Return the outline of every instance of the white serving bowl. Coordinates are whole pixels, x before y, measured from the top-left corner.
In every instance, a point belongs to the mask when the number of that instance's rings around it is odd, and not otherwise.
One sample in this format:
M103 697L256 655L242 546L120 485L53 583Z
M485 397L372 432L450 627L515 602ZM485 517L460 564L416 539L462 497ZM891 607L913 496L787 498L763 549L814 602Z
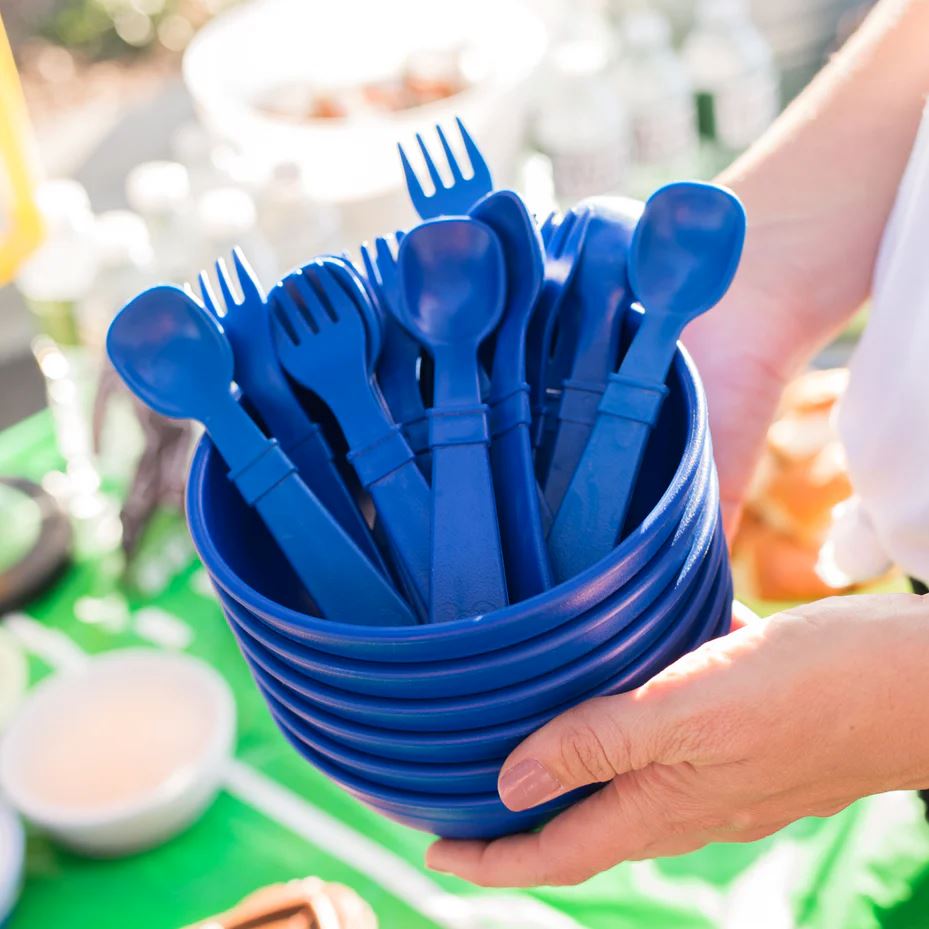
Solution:
M39 684L26 698L0 743L0 789L23 815L62 844L86 855L105 857L131 853L162 842L192 823L215 797L234 742L235 710L231 690L217 672L201 661L186 655L132 648L95 656L78 669L58 673Z
M506 180L522 141L532 79L542 60L548 39L541 19L520 0L470 0L465 4L434 0L344 0L334 4L323 0L253 0L215 18L194 37L183 58L184 79L207 129L258 159L273 163L285 158L303 163L311 193L320 200L342 202L381 198L401 189L403 180L396 147L398 141L415 146L414 133L438 122L450 127L456 114L462 118L501 180ZM295 80L328 87L375 80L393 72L411 51L466 46L480 64L480 77L461 92L440 101L393 113L294 122L265 112L258 106L272 88Z

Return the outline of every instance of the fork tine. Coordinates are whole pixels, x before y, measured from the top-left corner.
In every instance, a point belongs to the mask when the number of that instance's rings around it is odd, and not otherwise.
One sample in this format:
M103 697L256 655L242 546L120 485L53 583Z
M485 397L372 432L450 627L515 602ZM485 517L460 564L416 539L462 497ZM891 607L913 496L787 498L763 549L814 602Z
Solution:
M382 277L384 273L382 265L390 269L396 263L396 259L388 241L386 237L378 237L375 242L377 264Z
M402 145L398 143L398 149L401 160L406 182L407 188L411 198L415 204L417 200L425 199L425 194L418 177L413 169Z
M405 232L401 230L397 230L394 235L395 241L398 248L405 235Z
M321 304L315 288L308 278L308 268L304 268L300 272L293 274L287 280L297 292L295 300L299 315L314 334L318 334L320 330L319 318L327 316Z
M212 291L212 286L206 273L202 270L198 275L198 283L202 299L202 303L207 310L215 319L220 320L220 315L217 308L215 296Z
M232 260L236 271L236 275L244 303L255 302L262 302L264 298L263 290L255 272L240 247L235 245L232 252Z
M368 245L364 242L359 249L364 269L365 275L369 283L376 286L380 284L380 279L379 270L372 259Z
M275 319L292 343L296 345L301 341L299 334L304 327L299 309L294 299L287 289L286 284L282 281L275 286L275 298L272 302L272 312Z
M441 126L438 123L435 128L446 157L447 162L452 176L453 184L464 180L459 163L451 147Z
M421 135L416 132L416 138L421 151L431 180L434 186L436 192L444 188L444 184L433 159Z
M351 299L351 295L338 280L335 271L323 266L321 266L315 280L321 290L321 301L326 307L329 316L334 322L339 319L338 309L340 302L347 296Z
M489 189L492 185L491 173L478 147L466 129L460 117L456 117L456 121L463 143L471 164L472 174L472 180L481 180Z
M230 276L223 258L218 258L215 263L217 277L222 295L228 314L230 307L236 306L239 302L234 293Z

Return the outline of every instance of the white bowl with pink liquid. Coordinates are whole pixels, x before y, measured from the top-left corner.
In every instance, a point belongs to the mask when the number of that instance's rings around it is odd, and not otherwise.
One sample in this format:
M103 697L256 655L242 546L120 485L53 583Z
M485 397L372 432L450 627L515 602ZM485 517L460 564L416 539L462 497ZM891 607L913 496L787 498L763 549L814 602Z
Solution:
M79 854L101 857L129 854L163 842L191 824L215 798L232 749L235 732L235 708L231 691L221 675L201 661L187 655L132 648L96 655L76 669L59 672L37 685L24 701L0 742L0 789L24 817Z

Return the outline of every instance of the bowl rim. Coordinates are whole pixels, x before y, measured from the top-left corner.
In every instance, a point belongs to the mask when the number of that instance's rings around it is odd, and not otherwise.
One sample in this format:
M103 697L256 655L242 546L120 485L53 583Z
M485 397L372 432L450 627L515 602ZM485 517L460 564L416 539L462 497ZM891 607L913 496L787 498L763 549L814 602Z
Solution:
M53 673L30 690L0 741L0 785L13 806L28 819L53 832L87 829L100 829L119 825L172 805L196 790L231 756L236 728L235 700L228 684L218 671L204 661L191 655L134 645L92 655L78 666ZM194 758L156 786L134 798L106 807L84 811L44 801L31 792L16 769L19 740L36 741L36 727L30 725L33 715L41 710L46 703L60 702L70 689L95 679L94 671L110 665L130 677L133 666L154 661L173 671L180 668L193 679L210 704L216 716L216 722Z
M367 626L314 616L279 604L240 579L221 555L203 518L204 476L211 457L218 455L206 434L200 439L192 460L187 487L187 520L193 543L214 584L260 618L273 624L282 622L293 628L294 633L313 641L322 651L350 649L355 657L358 646L426 646L483 637L491 627L486 618L492 616L494 632L513 626L536 627L536 635L569 620L569 616L541 630L535 611L540 605L571 607L570 612L574 617L600 601L587 602L597 589L597 582L623 573L656 538L662 540L673 531L666 514L686 507L693 476L705 455L713 458L708 428L706 400L697 369L682 344L678 343L673 369L685 397L686 433L683 455L669 483L650 513L607 555L577 575L548 590L494 612L441 623L406 626ZM490 650L479 645L470 655ZM388 660L389 651L380 656Z
M241 650L284 688L343 718L374 725L373 715L381 719L377 724L409 731L428 731L449 725L449 719L485 713L500 701L535 701L541 688L547 694L553 686L567 686L579 676L585 677L605 664L608 678L637 658L658 640L672 637L680 621L680 610L700 597L698 610L711 601L724 557L715 520L710 520L701 535L699 554L692 553L669 586L668 595L658 599L639 615L632 625L621 629L595 647L553 670L516 683L456 696L399 697L395 699L356 693L314 680L304 681L298 671L287 667L284 674L274 666L282 663L275 655L268 662L262 646L245 633L235 632ZM629 643L631 638L636 646L628 657L615 654L605 661L602 653L614 652ZM400 720L425 718L429 721L410 729ZM358 719L373 713L371 720Z
M462 808L471 813L478 813L482 810L497 805L504 810L498 794L426 794L405 792L397 788L375 784L342 768L327 758L323 765L307 759L320 772L347 792L369 804L403 813L407 810L418 807L426 810L433 801L437 808ZM700 623L688 641L688 652L717 635L728 618L714 616L711 622ZM337 776L333 776L327 768L334 765L338 771ZM724 598L728 584L722 583L721 594ZM313 750L312 755L320 754Z
M353 746L352 740L342 740L345 734L350 733L354 742L369 746L402 743L409 747L416 746L415 751L433 750L438 753L453 745L477 744L493 729L493 738L510 739L524 739L528 733L523 731L530 722L535 729L567 708L594 697L616 684L608 679L577 698L560 703L549 710L497 725L453 731L437 730L425 732L393 729L342 718L326 709L314 706L307 700L289 692L280 697L280 685L263 669L255 669L250 660L246 659L256 685L266 700L268 693L298 716L341 744ZM721 609L724 602L731 599L731 576L725 565L720 564L713 586L712 607L704 617L695 617L691 623L683 654L718 634L722 627L731 620L730 611ZM656 654L638 655L630 668L623 670L626 678L637 677L645 669L651 669L650 678L668 663L656 668ZM374 753L376 757L400 760L394 757ZM660 651L657 660L666 656Z
M463 657L414 662L378 662L372 659L337 656L318 651L304 639L289 636L277 626L262 621L222 589L218 590L218 597L229 621L240 627L263 648L294 672L308 673L312 679L336 688L373 697L383 696L382 689L400 684L414 687L431 687L434 683L486 671L489 659L503 673L532 659L540 649L550 649L553 641L558 647L586 636L591 627L589 615L609 603L623 596L627 621L622 628L628 628L656 603L676 575L683 570L695 546L689 535L685 544L677 536L665 545L637 579L641 580L630 593L625 584L576 618L509 647ZM718 519L717 502L714 496L710 503L705 502L698 508L692 520L700 539ZM357 681L378 679L378 689L357 690ZM656 593L630 609L632 602L651 592L656 587ZM676 548L673 557L657 564L659 556L669 555ZM700 470L709 481L710 469L706 466ZM340 670L337 674L331 673L334 665ZM601 619L595 622L596 627L606 620ZM451 692L442 697L459 695ZM524 653L514 658L516 651Z

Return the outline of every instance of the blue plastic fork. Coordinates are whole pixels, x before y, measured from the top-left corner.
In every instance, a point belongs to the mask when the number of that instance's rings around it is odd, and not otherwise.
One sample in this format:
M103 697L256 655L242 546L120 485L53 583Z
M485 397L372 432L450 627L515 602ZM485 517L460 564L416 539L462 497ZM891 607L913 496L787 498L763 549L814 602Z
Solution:
M543 281L544 265L540 235L522 199L512 190L498 190L488 195L472 209L471 215L485 223L494 231L502 246L508 285L503 318L495 337L489 398L491 429L491 461L509 593L513 602L524 600L551 587L552 578L540 509L540 497L534 470L530 432L531 419L528 385L525 380L526 334Z
M431 605L430 619L444 621L492 611L507 604L506 582L488 452L489 436L486 406L481 402L478 348L498 324L504 307L506 284L502 249L494 233L485 224L467 217L428 220L407 234L399 247L400 320L432 357L435 363L433 405L429 412L433 504Z
M415 463L414 455L372 384L366 354L365 311L360 304L368 298L361 283L347 272L342 261L324 257L285 277L269 294L275 342L281 362L292 377L319 397L334 414L350 447L348 458L365 488L369 491L395 557L401 564L401 574L410 581L418 606L424 610L429 601L431 499L428 486Z
M531 393L532 431L533 447L539 447L543 435L546 406L546 382L557 321L562 301L576 269L578 256L583 248L587 230L588 217L586 213L579 216L570 211L560 220L551 215L542 228L545 257L544 279L537 306L528 329L526 358L527 378Z
M553 512L557 510L587 443L607 381L617 362L623 319L633 299L627 276L626 259L631 239L643 207L641 202L623 197L595 197L578 204L589 216L584 248L577 263L578 269L568 291L560 329L551 368L551 387L561 390L557 418L553 418L554 433L543 483L547 505Z
M559 582L573 576L609 553L621 534L645 449L667 393L665 382L683 327L717 303L728 289L738 265L745 236L745 213L738 199L730 191L712 184L681 182L663 186L650 197L632 239L628 261L630 283L645 311L617 374L611 374L587 445L557 513L549 536L553 567Z
M416 623L411 611L300 478L294 466L275 440L268 439L232 396L233 352L220 324L186 292L174 286L158 286L145 291L124 307L112 322L107 337L107 353L126 384L145 403L161 415L200 421L229 467L231 478L247 503L256 509L286 558L325 616L364 625L407 625Z
M452 180L450 187L445 185L436 164L420 134L415 135L435 191L430 196L426 194L402 146L397 144L411 202L421 219L426 220L443 216L466 215L472 206L493 189L491 173L478 147L465 128L460 118L455 118L462 142L471 164L471 176L466 178L441 126L436 125L436 130Z
M366 280L380 312L384 333L384 346L377 368L377 380L394 420L400 424L417 458L420 469L428 476L431 466L428 444L428 430L425 409L417 376L417 365L421 351L418 343L397 320L396 306L399 300L399 284L394 253L388 240L379 236L374 243L374 257L366 243L359 247ZM403 232L396 232L397 243L403 239Z
M256 278L240 249L235 248L232 256L242 300L236 299L224 260L216 261L217 276L225 305L225 314L221 316L206 273L199 274L199 285L204 305L220 323L232 348L235 380L272 435L295 465L303 480L366 555L386 573L387 569L351 493L345 485L333 460L333 454L319 426L311 421L295 394L280 365L272 339L269 311Z

